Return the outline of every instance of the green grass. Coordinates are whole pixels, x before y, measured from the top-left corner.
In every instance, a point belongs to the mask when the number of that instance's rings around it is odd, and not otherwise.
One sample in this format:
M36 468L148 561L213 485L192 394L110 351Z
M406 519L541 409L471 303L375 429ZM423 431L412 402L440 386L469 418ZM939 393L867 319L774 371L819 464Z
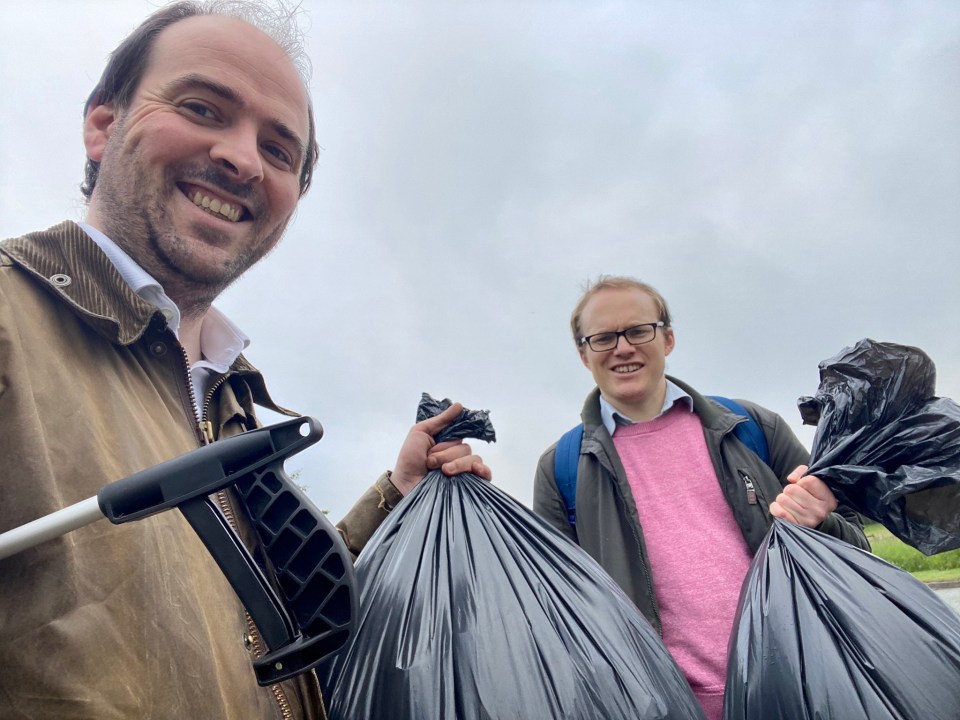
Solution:
M899 540L880 524L872 523L865 526L865 531L874 553L885 560L909 572L923 582L944 581L960 581L960 549L937 554L929 557Z

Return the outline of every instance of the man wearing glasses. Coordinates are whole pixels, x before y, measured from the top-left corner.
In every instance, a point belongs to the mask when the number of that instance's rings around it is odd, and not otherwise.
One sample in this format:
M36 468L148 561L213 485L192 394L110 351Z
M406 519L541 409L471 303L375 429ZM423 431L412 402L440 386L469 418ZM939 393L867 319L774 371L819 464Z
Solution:
M779 415L752 403L742 402L752 421L665 374L665 359L676 347L667 302L653 287L631 278L606 276L586 290L572 313L571 327L581 360L597 383L582 409L583 433L575 470L575 510L571 511L556 484L557 443L540 457L534 485L533 509L559 531L580 545L606 569L663 637L664 642L687 677L709 720L721 718L728 642L744 576L774 517L825 532L868 550L859 516L839 505L829 488L815 476L804 475L809 454ZM736 437L734 426L748 421L757 423L767 443L769 465Z

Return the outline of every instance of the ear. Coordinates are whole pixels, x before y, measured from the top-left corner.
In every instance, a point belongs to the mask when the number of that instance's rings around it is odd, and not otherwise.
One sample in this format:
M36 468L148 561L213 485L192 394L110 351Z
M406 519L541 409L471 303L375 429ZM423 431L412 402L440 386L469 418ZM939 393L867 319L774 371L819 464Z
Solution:
M664 343L664 355L666 356L670 354L674 348L675 340L673 329L669 327L663 329Z
M84 120L84 141L87 157L95 162L101 162L105 147L112 133L117 117L113 104L100 104L89 109Z

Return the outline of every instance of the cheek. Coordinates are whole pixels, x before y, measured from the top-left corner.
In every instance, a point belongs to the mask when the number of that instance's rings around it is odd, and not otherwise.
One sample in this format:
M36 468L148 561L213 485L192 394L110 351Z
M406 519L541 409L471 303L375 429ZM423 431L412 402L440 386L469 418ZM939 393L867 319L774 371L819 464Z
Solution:
M275 183L269 194L271 212L277 224L287 224L296 208L300 198L298 178L284 178L281 182Z
M614 375L613 371L602 362L598 362L595 358L590 367L591 373L598 382L604 377L608 375Z
M185 141L178 127L178 123L160 108L151 104L139 106L128 111L122 118L122 129L120 133L115 133L114 138L121 138L126 146L141 147L149 146L151 152L155 152L159 148L181 146Z
M174 172L185 160L196 153L190 138L182 133L163 131L156 133L147 129L136 128L126 136L122 151L127 163L135 163L139 172Z

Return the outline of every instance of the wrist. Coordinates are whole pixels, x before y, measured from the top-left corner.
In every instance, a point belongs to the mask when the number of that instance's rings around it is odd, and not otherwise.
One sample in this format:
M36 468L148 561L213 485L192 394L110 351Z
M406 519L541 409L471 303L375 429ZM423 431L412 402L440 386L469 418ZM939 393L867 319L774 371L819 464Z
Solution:
M402 496L405 496L414 489L419 479L412 481L403 475L393 470L388 470L386 474L387 479L397 490Z
M387 470L378 478L375 484L376 489L380 496L380 507L387 512L391 512L403 499L403 495L393 482L392 477L392 471Z

